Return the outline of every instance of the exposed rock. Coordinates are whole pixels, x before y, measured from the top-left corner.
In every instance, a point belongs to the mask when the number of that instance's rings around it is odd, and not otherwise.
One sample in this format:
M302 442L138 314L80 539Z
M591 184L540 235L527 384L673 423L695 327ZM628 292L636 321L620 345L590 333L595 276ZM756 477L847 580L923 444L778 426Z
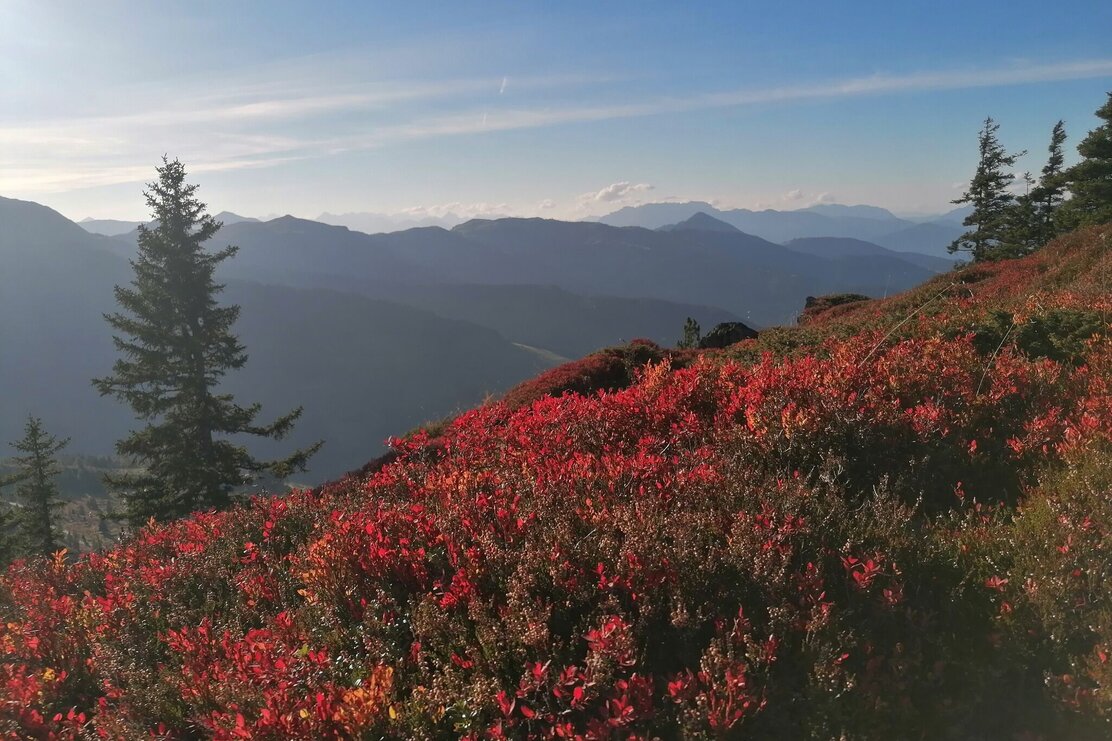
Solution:
M741 322L721 322L700 339L698 347L702 349L721 349L745 340L758 337L758 332Z

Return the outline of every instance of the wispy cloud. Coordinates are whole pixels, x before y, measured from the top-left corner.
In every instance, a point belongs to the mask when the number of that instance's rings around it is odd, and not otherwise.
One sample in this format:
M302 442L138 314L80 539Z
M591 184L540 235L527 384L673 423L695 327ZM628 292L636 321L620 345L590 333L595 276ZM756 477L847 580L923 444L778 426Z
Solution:
M15 183L28 192L59 192L75 189L151 181L154 177L154 165L149 163L131 165L81 166L63 170L44 168L17 168L6 170L0 176L0 192L5 192L7 182ZM229 160L207 160L203 159L189 160L190 173L207 173L272 167L292 162L304 158L291 156L283 157L275 156Z
M316 143L333 153L386 146L392 143L422 139L554 126L558 125L679 113L718 108L856 97L913 92L953 90L1068 80L1112 77L1112 59L989 69L927 72L900 76L878 75L815 84L733 91L602 105L507 109L491 112L482 121L472 113L430 116L378 127L368 134L324 140Z
M590 98L597 77L570 75L514 80L515 99L528 100L527 92L558 86L577 94L558 106L544 96L542 105L499 108L477 103L493 82L490 78L428 82L329 83L326 78L298 78L287 84L278 79L240 80L212 93L202 86L192 95L156 91L130 102L134 109L123 113L22 121L8 114L0 126L0 192L37 193L148 180L153 156L166 150L186 158L195 173L273 166L291 161L420 140L725 108L1112 77L1112 58L1044 64L1026 64L992 68L927 71L903 75L882 74L813 83L587 104L573 102ZM589 195L598 202L607 202L606 188ZM507 91L508 77L501 78L499 95ZM632 189L646 184L624 183ZM326 66L314 74L327 75Z
M491 77L433 82L314 83L301 78L282 80L250 78L224 81L224 88L212 90L207 84L192 92L187 88L170 91L142 88L117 95L131 110L20 121L10 109L0 114L0 192L7 194L39 194L149 180L158 156L164 152L183 157L194 173L237 170L273 166L311 157L322 157L349 148L350 142L336 134L337 120L359 129L361 120L373 127L380 119L394 119L429 107L464 109L468 102L491 89ZM526 90L540 91L568 86L577 88L603 79L571 75L521 78L519 85ZM468 128L481 131L484 115L473 115Z

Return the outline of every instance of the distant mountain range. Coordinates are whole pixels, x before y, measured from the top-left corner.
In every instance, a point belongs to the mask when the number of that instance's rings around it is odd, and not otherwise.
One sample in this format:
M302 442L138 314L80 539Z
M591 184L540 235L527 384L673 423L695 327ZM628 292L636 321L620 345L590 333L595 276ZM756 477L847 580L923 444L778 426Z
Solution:
M385 436L470 405L564 359L578 357L604 346L643 336L669 346L679 338L685 317L695 317L705 328L740 319L756 327L793 321L807 296L846 291L882 296L922 282L951 262L854 238L803 238L783 245L746 233L717 214L697 212L654 229L538 219L475 219L448 229L430 226L374 235L290 216L261 221L220 213L224 226L211 245L238 244L239 253L221 266L220 279L228 284L225 298L244 307L237 330L251 353L247 368L229 378L228 388L275 414L301 403L306 413L292 443L328 439L311 472L313 481L334 476L378 453ZM95 222L74 223L39 204L0 198L0 374L0 440L16 439L25 413L39 414L61 435L72 436L74 452L103 454L133 423L127 409L96 396L88 380L109 370L115 353L102 314L113 309L112 286L129 282L137 234L134 221L127 233L111 236L89 233ZM804 218L902 222L855 206L848 215L828 207ZM280 450L264 443L261 453Z
M699 213L709 215L746 233L777 243L785 243L795 239L815 237L843 237L869 241L898 252L917 252L944 258L949 257L946 247L963 232L961 221L968 211L964 208L924 220L899 218L883 208L864 205L848 206L836 204L821 204L802 209L786 211L769 210L755 211L744 209L719 210L707 202L694 201L683 203L655 203L625 207L595 220L613 226L636 226L655 229L684 221Z
M866 205L819 204L802 209L786 211L771 210L755 211L744 209L720 210L705 202L693 201L684 203L655 203L626 207L604 216L588 220L615 226L635 226L657 229L680 223L700 213L732 226L740 231L777 243L785 243L795 239L815 237L845 237L869 241L895 251L919 253L952 259L946 248L965 230L960 224L969 211L969 207L963 207L938 215L900 218L883 208ZM336 214L326 212L317 217L316 222L343 227L366 234L378 235L429 227L437 227L448 230L467 222L468 218L449 213L438 216L415 217L406 215L363 212ZM78 223L89 232L110 236L123 235L135 229L139 222L87 218ZM216 217L226 225L258 220L223 211ZM508 217L492 216L483 220L498 220Z
M108 236L116 236L126 234L135 230L143 222L103 219L86 218L76 223L90 233ZM214 216L225 225L245 221L257 222L259 219L244 217L228 211L224 211Z
M89 233L107 236L113 236L125 234L136 229L141 222L135 221L128 221L108 219L99 219L87 218L76 223Z
M914 252L892 250L872 242L846 237L808 237L790 240L783 245L793 251L802 252L824 258L865 257L869 256L907 261L934 272L943 272L952 268L955 262L953 258L945 258ZM660 231L682 232L697 231L709 231L721 233L741 233L738 228L703 212L699 212L685 221L676 224L660 227ZM931 226L927 224L920 224L905 231Z
M222 299L243 306L236 331L249 350L247 367L228 377L227 388L248 402L261 402L264 416L281 414L297 404L305 407L303 419L288 442L252 444L263 456L322 438L328 442L313 461L310 479L317 482L359 465L379 452L386 437L475 404L558 361L537 351L514 344L491 329L400 304L331 290L304 290L231 279ZM34 203L0 198L0 377L0 441L17 440L28 412L41 416L56 435L73 437L70 451L109 454L114 441L136 425L128 409L96 394L89 379L108 372L115 357L110 330L101 315L115 308L111 287L129 282L133 273L112 239L88 233L56 212Z
M450 212L439 216L428 216L416 217L403 214L387 214L367 212L336 214L326 212L319 215L315 220L327 224L346 227L353 230L371 234L384 233L416 228L433 226L450 229L470 219ZM500 218L496 215L489 218Z

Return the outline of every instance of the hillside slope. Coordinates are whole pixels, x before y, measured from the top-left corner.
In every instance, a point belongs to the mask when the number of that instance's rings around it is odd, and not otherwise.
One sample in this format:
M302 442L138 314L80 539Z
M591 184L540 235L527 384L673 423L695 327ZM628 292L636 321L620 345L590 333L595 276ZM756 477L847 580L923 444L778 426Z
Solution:
M263 415L284 413L292 405L304 405L304 417L285 444L262 443L257 448L263 456L320 439L327 440L303 481L319 482L353 469L380 450L386 436L475 404L550 365L488 328L395 302L319 289L300 290L232 279L222 299L243 307L235 330L250 352L244 370L227 376L227 387L243 400L263 403ZM112 287L130 282L133 273L112 239L88 233L56 212L31 202L0 199L0 390L0 440L7 454L7 441L18 440L27 414L39 415L60 437L72 437L70 451L103 455L113 452L113 443L136 424L129 410L113 400L97 396L90 379L108 373L117 355L103 314L116 309Z
M723 351L667 355L642 343L547 374L553 396L530 392L465 413L438 432L396 441L395 454L336 484L144 530L114 550L75 563L16 563L0 583L1 727L16 734L246 738L1107 738L1112 714L1112 596L1106 584L1112 569L1112 291L1112 225L1068 235L1026 260L965 268L886 301L824 302L801 326L772 330Z
M606 346L639 338L647 338L665 345L675 344L685 319L689 315L707 327L737 319L733 314L710 306L678 303L648 298L626 298L577 294L551 285L449 285L399 286L378 292L382 297L395 302L425 309L441 316L456 318L494 329L508 339L555 352L567 358L579 358Z

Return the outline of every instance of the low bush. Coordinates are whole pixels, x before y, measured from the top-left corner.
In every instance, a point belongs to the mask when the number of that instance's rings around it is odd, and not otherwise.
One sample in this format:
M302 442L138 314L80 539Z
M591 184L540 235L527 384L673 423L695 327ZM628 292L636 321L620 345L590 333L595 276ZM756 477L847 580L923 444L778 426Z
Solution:
M307 739L689 738L1107 738L1112 730L1112 605L1106 586L1112 574L1112 343L1099 304L1082 309L1089 273L1052 268L1037 254L957 292L945 285L899 301L884 323L879 302L793 332L773 331L721 353L672 353L645 342L611 350L548 374L439 428L394 441L394 453L340 482L141 530L113 550L76 559L17 561L0 580L0 733L12 738ZM994 309L1017 328L985 341ZM1038 301L1002 300L998 279ZM1067 258L1088 243L1067 241L1054 248Z

